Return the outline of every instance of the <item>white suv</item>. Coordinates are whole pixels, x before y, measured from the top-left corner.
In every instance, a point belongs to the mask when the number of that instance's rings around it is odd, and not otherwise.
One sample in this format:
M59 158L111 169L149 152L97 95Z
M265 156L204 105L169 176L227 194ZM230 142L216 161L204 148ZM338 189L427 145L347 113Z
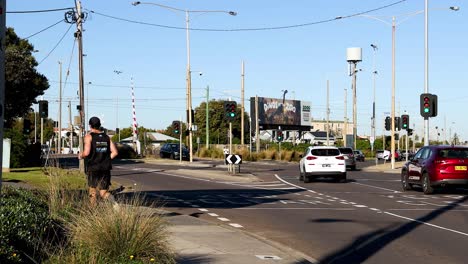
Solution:
M300 161L300 175L299 180L303 180L305 183L309 182L315 178L322 177L332 177L338 180L346 181L346 169L345 158L338 148L334 147L324 146L309 146L306 150Z

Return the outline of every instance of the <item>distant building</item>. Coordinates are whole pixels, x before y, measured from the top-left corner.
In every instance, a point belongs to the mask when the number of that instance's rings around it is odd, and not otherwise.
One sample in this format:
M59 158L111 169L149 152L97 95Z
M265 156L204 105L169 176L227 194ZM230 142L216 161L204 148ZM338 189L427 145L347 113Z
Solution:
M336 120L329 120L330 133L331 133L338 139L342 140L344 134L352 135L353 133L353 123L348 121L346 132L345 129L345 123L344 121ZM312 131L327 131L327 121L325 120L312 120L312 127L313 127Z

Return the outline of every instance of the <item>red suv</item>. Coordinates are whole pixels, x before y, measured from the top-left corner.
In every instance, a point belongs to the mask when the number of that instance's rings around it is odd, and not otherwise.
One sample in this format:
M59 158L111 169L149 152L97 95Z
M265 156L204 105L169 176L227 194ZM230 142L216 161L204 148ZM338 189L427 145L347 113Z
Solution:
M401 179L403 190L408 190L412 189L413 185L421 185L424 193L426 194L430 194L434 192L434 188L440 187L442 188L451 185L457 185L468 186L468 147L458 146L440 146L425 146L418 151L411 160L406 163L402 168Z

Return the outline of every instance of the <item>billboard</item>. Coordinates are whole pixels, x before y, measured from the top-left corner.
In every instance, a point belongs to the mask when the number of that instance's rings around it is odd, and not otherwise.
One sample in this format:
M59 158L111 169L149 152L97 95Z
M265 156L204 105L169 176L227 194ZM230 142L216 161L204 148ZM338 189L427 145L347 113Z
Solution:
M311 126L311 103L297 100L292 100L258 97L258 111L259 125L267 127L274 126L292 126L296 127L301 126ZM251 112L253 117L255 113L255 97L251 97Z

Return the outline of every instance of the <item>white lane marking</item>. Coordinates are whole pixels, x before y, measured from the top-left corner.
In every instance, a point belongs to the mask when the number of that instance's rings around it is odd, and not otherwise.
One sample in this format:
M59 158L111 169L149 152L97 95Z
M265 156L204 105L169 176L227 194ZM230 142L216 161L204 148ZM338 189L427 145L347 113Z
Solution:
M201 208L197 210L204 212L208 212L208 210L206 209Z
M215 217L217 217L220 216L215 213L208 213L208 215Z
M466 236L468 236L468 233L461 232L453 229L451 229L436 225L425 222L415 219L410 218L395 214L387 212L383 212L386 214L396 217L408 220L414 222L420 223L421 224L426 225L443 230L448 231Z
M216 218L221 221L226 222L231 221L229 219L221 217Z
M243 226L239 224L234 223L230 223L229 225L237 228L243 228Z
M371 210L376 211L380 211L380 209L374 208L368 208Z
M258 258L262 260L280 260L283 258L277 257L279 256L269 255L254 255Z
M391 189L384 188L376 186L365 184L354 182L351 183L354 184L361 185L363 186L370 187L378 189L380 189L393 192L396 193L401 193L400 191L396 191Z
M365 205L352 205L359 208L364 208L369 207Z
M255 208L234 208L232 209L239 210L328 210L347 211L353 211L357 209L351 208L316 208L306 207L288 208L269 207L260 207L262 208L257 207Z
M395 208L391 209L386 209L384 210L391 211L434 211L434 208ZM468 209L443 209L441 208L436 210L440 210L450 212L468 212Z

